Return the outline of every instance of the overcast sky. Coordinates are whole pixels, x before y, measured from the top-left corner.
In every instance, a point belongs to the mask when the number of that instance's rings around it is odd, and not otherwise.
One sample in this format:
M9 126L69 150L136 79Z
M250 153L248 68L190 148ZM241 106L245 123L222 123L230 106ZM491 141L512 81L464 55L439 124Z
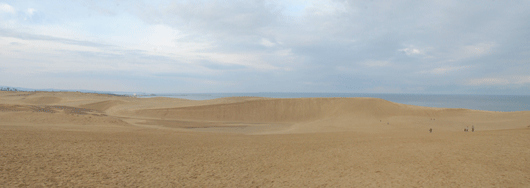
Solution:
M434 1L295 1L198 1L10 1L0 1L0 85L31 88L79 89L160 93L217 92L320 92L387 93L464 94L509 94L530 95L530 1L457 1L446 0Z

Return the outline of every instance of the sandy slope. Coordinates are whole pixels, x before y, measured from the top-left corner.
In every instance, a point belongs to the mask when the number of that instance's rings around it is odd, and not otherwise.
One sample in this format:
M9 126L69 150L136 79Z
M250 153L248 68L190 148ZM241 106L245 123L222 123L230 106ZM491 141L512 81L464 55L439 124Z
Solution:
M394 103L380 99L366 98L327 98L281 99L233 97L204 101L164 98L151 98L145 99L70 92L52 93L0 92L0 184L8 187L19 186L104 186L231 187L450 187L530 187L530 112L494 112L459 109L428 108ZM463 132L463 128L474 125L477 132ZM427 131L433 127L433 134Z

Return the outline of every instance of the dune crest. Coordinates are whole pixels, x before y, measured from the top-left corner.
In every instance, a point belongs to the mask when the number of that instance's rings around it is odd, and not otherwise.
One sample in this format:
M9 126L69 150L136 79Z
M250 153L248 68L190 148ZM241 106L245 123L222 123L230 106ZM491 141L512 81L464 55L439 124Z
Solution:
M466 109L447 109L422 107L399 104L381 99L369 98L303 98L299 99L267 99L247 101L224 104L218 104L186 107L151 109L141 109L136 111L136 115L146 117L176 119L187 119L217 121L236 121L259 122L301 122L315 120L325 118L337 117L349 115L362 115L363 118L383 118L393 116L419 116L434 117L444 115L453 114L471 111Z

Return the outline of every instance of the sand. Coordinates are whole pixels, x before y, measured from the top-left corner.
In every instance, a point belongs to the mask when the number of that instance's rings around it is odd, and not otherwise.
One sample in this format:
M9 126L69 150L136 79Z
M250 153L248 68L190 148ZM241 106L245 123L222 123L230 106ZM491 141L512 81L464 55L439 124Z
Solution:
M237 97L200 101L166 98L135 98L73 92L4 92L0 93L0 186L5 187L530 187L530 112L495 112L461 109L430 108L400 104L373 98L318 98L282 99ZM466 126L475 126L475 132L462 132Z

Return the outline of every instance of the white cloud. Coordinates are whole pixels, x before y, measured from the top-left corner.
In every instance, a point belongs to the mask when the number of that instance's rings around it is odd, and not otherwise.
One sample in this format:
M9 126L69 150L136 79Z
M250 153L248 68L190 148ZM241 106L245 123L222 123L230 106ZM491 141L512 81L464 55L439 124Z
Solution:
M5 68L16 69L22 68L24 73L47 72L68 72L73 71L96 70L100 68L108 68L109 65L97 66L100 63L80 64L76 63L69 58L66 54L69 52L94 53L103 53L101 52L110 53L96 47L84 46L72 44L66 44L58 41L42 40L26 40L8 37L0 37L0 51L5 52L5 56L1 58L10 59L1 65ZM19 62L21 61L25 62L22 64Z
M295 54L292 53L292 49L287 49L283 50L280 50L276 51L276 53L275 54L282 57L291 56Z
M45 53L56 54L62 51L72 51L93 52L103 52L103 50L96 47L86 46L81 45L71 44L64 43L60 41L44 40L26 40L17 38L9 37L0 37L0 48L4 48L8 49L13 52L13 54L25 52L40 52ZM16 44L18 45L11 45Z
M515 85L516 84L521 84L530 83L530 75L526 76L515 76L513 77Z
M406 48L397 50L403 52L410 56L411 55L419 54L421 53L419 49L414 48L410 47L412 48Z
M418 73L423 74L435 74L439 75L453 73L451 72L459 71L473 67L474 66L461 66L455 67L449 66L451 67L443 67L435 68L431 70L421 71Z
M477 86L480 85L499 85L518 84L523 84L530 83L530 75L522 75L518 76L500 77L498 77L480 78L468 80L467 85Z
M485 43L481 43L473 45L464 46L462 49L466 54L473 55L482 55L487 53L490 52L491 48L492 48L496 45L495 44L490 42L491 43L483 42Z
M77 31L62 25L37 25L33 26L29 25L31 26L20 27L19 25L16 31L18 31L22 33L29 33L38 35L54 37L66 39L80 40L87 40L88 38L83 34Z
M476 86L479 85L505 85L510 83L507 79L499 78L479 78L477 79L473 79L469 80L467 84L470 85Z
M180 54L179 52L183 51L190 52L190 51L185 49L191 49L189 48L182 48L177 41L179 38L183 37L178 31L172 28L165 25L156 25L150 26L144 36L138 40L139 42L138 46L134 47L137 49L144 50L150 53L155 54Z
M275 46L275 43L272 42L267 39L263 38L261 40L261 44L267 47L270 47Z
M27 14L30 15L30 16L34 14L36 10L32 8L28 8L27 10Z
M144 51L152 55L163 56L189 64L197 64L197 62L205 60L214 64L223 65L239 65L252 68L259 70L275 70L279 68L263 61L262 53L241 53L211 52L207 50L215 47L215 43L213 41L201 40L193 37L194 40L186 40L187 35L166 25L156 25L154 26L150 26L145 36L141 39L139 45L130 48ZM262 43L266 46L274 46L275 44L263 38ZM280 55L290 55L290 51L280 52Z
M280 69L280 68L273 65L267 63L262 60L262 55L260 54L248 53L239 53L235 54L225 53L201 53L203 54L199 54L205 59L219 64L228 65L240 65L253 68L257 70L276 70Z
M463 46L460 50L460 57L463 58L472 57L476 57L484 55L491 52L491 50L495 45L494 43L488 42L482 42L484 43L480 43L472 45Z
M0 4L0 12L4 12L13 14L15 13L15 9L11 6L7 4Z

